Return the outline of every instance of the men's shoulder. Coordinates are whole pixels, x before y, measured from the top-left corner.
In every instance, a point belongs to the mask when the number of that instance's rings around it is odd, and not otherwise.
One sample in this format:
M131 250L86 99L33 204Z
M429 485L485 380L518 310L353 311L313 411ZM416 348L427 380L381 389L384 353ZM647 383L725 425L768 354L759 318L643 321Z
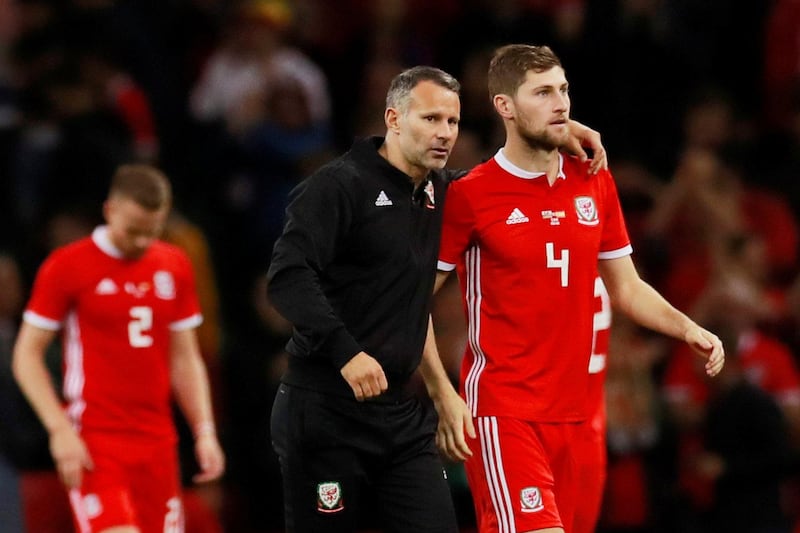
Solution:
M47 257L45 261L47 263L64 267L71 264L75 264L78 266L82 266L88 255L97 253L100 250L90 237L85 237L60 246L52 251Z
M164 268L169 270L192 269L192 262L187 251L181 246L167 241L157 240L151 246L150 253L157 263L156 268Z
M445 182L445 183L449 183L460 179L466 175L469 171L465 169L444 169L435 171L434 170L434 175L439 179Z
M480 175L484 173L488 170L497 166L493 164L494 158L490 158L482 161L470 169L445 169L444 172L448 182L458 181L470 176Z
M107 264L107 256L97 246L89 236L56 248L45 258L39 267L36 275L37 285L41 285L48 294L57 291L61 293L71 293L95 277L102 266Z
M298 186L299 190L308 189L326 197L334 191L338 194L359 197L364 187L376 180L382 181L387 171L384 165L384 161L377 152L382 138L374 137L355 140L350 150L324 164L309 176Z
M356 193L361 188L360 183L362 173L359 169L359 165L347 153L330 161L299 183L294 192L294 196L303 195L307 201L329 201L333 198L343 196L349 197Z
M464 171L453 180L459 187L468 186L473 186L482 184L487 178L490 179L499 169L498 165L494 162L494 159L489 159L478 164L467 171Z
M351 180L358 176L359 172L359 168L363 165L361 150L358 150L354 147L342 154L324 163L306 178L304 181L310 184L315 184L319 182L329 183L333 181L340 182L346 182Z
M181 262L189 260L187 251L182 247L176 244L162 240L157 240L152 245L151 252L157 255L160 259L168 261L177 261Z

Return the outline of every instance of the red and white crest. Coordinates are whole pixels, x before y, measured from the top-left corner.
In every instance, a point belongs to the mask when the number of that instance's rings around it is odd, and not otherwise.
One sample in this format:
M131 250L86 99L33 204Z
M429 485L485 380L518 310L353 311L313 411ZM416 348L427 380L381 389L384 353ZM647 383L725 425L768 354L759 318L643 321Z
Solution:
M338 482L325 482L317 484L317 511L325 513L333 513L338 512L344 509L341 487Z
M426 207L430 209L435 209L435 191L434 187L433 182L429 180L426 185L424 189L426 196L427 196Z
M175 281L171 272L162 270L154 272L154 278L153 280L157 297L168 300L175 299L176 295Z
M585 225L597 225L599 222L597 208L594 199L590 196L579 196L574 199L577 216L578 214L578 222Z
M536 512L541 510L545 507L542 498L541 493L538 487L527 487L520 490L521 508L521 512Z

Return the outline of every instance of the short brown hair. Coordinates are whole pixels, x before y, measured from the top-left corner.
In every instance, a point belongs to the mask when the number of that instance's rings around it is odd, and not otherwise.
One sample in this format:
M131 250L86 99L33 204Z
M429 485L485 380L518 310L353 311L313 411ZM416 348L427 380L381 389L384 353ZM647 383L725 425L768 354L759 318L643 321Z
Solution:
M488 74L488 88L490 97L500 94L513 96L517 90L525 81L528 71L543 72L557 66L562 67L560 60L548 46L538 46L522 44L510 44L497 49L490 63Z
M112 178L109 194L110 198L115 196L129 198L145 209L155 211L170 207L172 200L171 184L165 174L153 166L142 164L128 164L118 167Z

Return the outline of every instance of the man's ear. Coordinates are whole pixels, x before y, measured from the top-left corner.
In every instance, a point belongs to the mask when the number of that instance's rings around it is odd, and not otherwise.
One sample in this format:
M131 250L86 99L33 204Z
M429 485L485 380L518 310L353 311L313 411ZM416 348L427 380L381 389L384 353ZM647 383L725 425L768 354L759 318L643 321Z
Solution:
M400 126L399 123L400 118L400 114L397 109L390 107L385 110L384 118L387 129L387 131L395 134L399 133Z
M493 97L493 103L495 108L498 113L502 118L509 119L513 118L514 110L514 103L512 98L507 95L503 94L498 94Z

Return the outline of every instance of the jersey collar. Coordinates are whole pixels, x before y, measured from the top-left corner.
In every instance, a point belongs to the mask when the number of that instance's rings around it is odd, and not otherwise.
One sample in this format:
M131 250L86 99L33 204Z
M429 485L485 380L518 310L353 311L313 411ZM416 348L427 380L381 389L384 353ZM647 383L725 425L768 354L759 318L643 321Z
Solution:
M525 179L535 179L546 175L546 172L535 172L527 171L515 165L506 157L502 148L500 148L494 157L495 160L499 166L512 175ZM561 153L559 153L559 170L557 178L562 179L566 179L563 169L563 157Z
M92 239L96 246L102 251L108 255L115 258L122 259L124 258L124 254L111 242L109 235L108 227L106 225L102 225L95 228L92 234Z

